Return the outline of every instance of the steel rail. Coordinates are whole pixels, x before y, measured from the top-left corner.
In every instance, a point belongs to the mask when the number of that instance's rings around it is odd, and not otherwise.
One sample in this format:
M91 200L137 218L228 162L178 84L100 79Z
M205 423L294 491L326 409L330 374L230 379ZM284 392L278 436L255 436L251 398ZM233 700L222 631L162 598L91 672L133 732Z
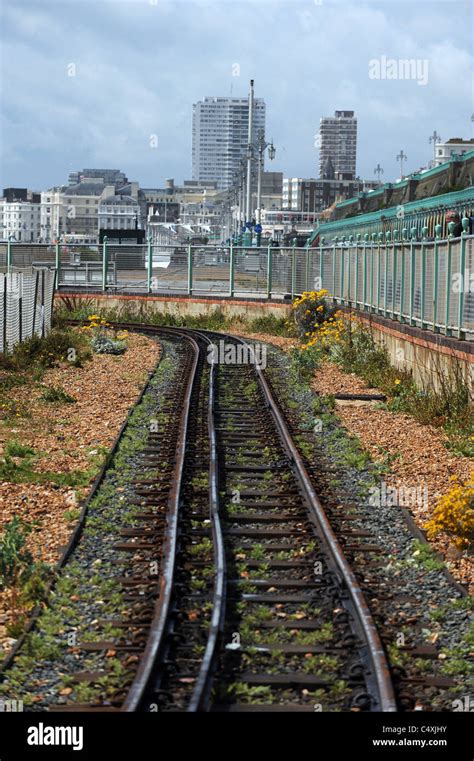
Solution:
M257 377L261 388L276 423L282 442L294 463L299 479L312 510L322 531L333 559L342 575L362 626L369 649L369 653L379 694L380 704L380 710L384 712L393 712L398 711L388 663L380 637L364 596L356 577L345 556L341 546L334 532L323 507L314 489L302 458L293 441L285 420L274 398L263 371L259 365L255 364ZM245 340L238 338L245 345L250 346Z
M368 647L369 655L378 692L380 711L387 712L397 712L397 705L388 664L384 649L374 621L362 591L354 573L347 560L312 484L302 458L294 443L282 413L276 401L260 366L254 363L257 378L264 397L275 421L280 438L296 468L296 472L304 493L322 531L329 551L344 580L364 633ZM201 696L204 688L211 681L210 668L217 641L218 619L219 611L213 618L213 639L208 641L205 658L202 664L199 679ZM242 343L252 353L252 346L242 338L210 331L199 331L200 335L218 335ZM188 710L197 710L202 706L195 693ZM178 329L186 335L197 331ZM213 378L215 368L213 364ZM214 393L214 383L212 387Z
M189 341L194 353L193 362L188 379L180 422L172 489L168 501L166 541L163 552L163 566L160 582L160 590L146 646L133 681L121 710L127 712L137 711L148 685L153 668L160 654L164 643L170 612L170 605L174 587L178 539L180 506L186 448L186 443L191 404L191 398L196 378L200 351L198 344L190 334L184 336Z
M256 376L262 393L275 422L282 443L294 464L296 473L304 494L321 530L329 552L344 581L365 637L379 700L380 711L387 712L398 711L386 655L373 618L359 584L338 540L314 488L302 458L292 438L283 415L275 400L262 368L255 362ZM175 471L177 480L170 496L170 533L160 593L148 642L138 670L122 709L126 711L137 710L162 643L166 629L176 561L179 504L188 418L190 410L190 399L198 362L199 348L194 336L207 337L216 336L241 343L251 352L252 346L241 337L214 331L174 328L118 322L117 326L148 332L160 332L182 335L192 342L196 352L193 365L192 376L188 384L180 427L180 443ZM188 710L199 711L204 705L211 678L211 667L216 652L219 630L219 622L223 616L224 574L216 573L215 596L220 608L213 611L207 645L197 684ZM222 533L218 538L217 529L220 525L218 513L217 475L210 479L211 518L215 549L221 547L223 552ZM213 363L208 414L208 426L212 413L211 406L214 402L215 388L215 363ZM216 449L210 465L217 470ZM211 421L209 432L213 434L213 446L215 447L215 430Z
M209 478L209 504L214 548L215 570L215 577L213 599L213 609L207 642L201 666L194 690L187 711L192 712L206 710L208 706L212 677L212 673L217 654L218 643L223 630L225 614L226 596L226 560L223 535L219 509L219 489L217 440L215 426L215 394L216 366L214 355L212 352L209 386L208 413L208 427L210 451ZM210 338L203 334L199 333L200 337L205 341L209 348L212 344Z

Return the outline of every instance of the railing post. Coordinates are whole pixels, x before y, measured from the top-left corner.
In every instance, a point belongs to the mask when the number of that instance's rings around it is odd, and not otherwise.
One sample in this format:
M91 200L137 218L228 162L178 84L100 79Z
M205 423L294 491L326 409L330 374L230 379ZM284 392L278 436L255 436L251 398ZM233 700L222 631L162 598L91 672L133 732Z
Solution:
M448 234L447 251L446 276L446 293L445 316L445 334L450 336L450 331L448 327L450 319L451 286L452 255L452 236Z
M297 240L293 239L292 247L291 266L291 298L293 299L295 294L296 288L296 257L295 253L296 241Z
M345 240L343 236L341 244L341 263L340 270L341 268L340 279L340 291L341 303L345 305L344 291L345 259L344 255L345 249Z
M434 254L434 267L433 290L433 330L436 332L440 332L437 326L438 318L438 304L439 282L439 242L442 232L442 228L440 224L436 224L435 229Z
M60 245L60 240L57 238L55 248L55 257L56 277L56 281L59 289L60 279L61 260Z
M336 296L336 252L337 240L336 238L333 246L332 279L332 295L335 300Z
M466 282L465 262L466 256L466 238L467 232L462 231L460 245L460 284L461 286L459 295L458 310L458 316L457 335L460 340L462 337L462 327L464 307L464 295L466 288L469 288L469 274Z
M392 270L392 319L395 319L396 293L397 279L397 244L398 234L395 230L394 234L393 247Z
M391 236L389 230L386 235L384 246L384 301L383 312L385 317L387 317L387 305L388 283L388 247L390 240Z
M357 309L358 303L359 281L359 248L360 234L357 234L356 238L355 249L355 298L354 302Z
M150 294L152 290L152 282L153 260L152 238L149 234L147 241L147 292Z
M405 242L407 238L407 230L404 228L402 231L402 236L403 240L401 250L401 278L400 301L400 321L405 323L405 319L403 314L405 303L404 294L405 296Z
M409 325L415 325L414 316L414 303L415 287L416 265L415 239L416 233L416 228L412 228L412 232L410 244L410 306Z
M368 234L365 234L364 238L363 247L363 309L366 310L367 300L367 244Z
M375 251L376 233L373 233L371 237L371 261L370 284L370 311L373 312L375 307L374 302L374 281L375 259L376 256Z
M420 325L422 329L425 327L425 313L426 269L426 238L428 231L428 227L423 227L422 230L421 259L421 293L420 316Z
M382 310L380 306L380 297L381 275L381 242L383 238L383 234L384 233L380 232L378 237L377 258L377 298L376 313L379 314Z
M305 290L308 291L309 272L310 252L311 249L308 246L306 249L305 271Z
M324 242L324 238L320 236L320 250L319 273L319 280L320 288L316 290L320 290L324 287L323 283L324 275L324 252L323 248Z
M193 281L193 271L192 248L192 244L188 244L187 271L187 289L188 295L192 295Z
M272 286L272 259L273 251L272 242L270 241L268 246L267 253L267 298L271 300Z
M108 261L107 242L107 236L104 236L103 240L102 249L102 291L105 292L107 288Z
M351 279L351 250L353 243L352 236L350 236L347 252L348 268L348 303L350 307L352 301L351 297L351 284L352 286Z
M230 261L229 284L229 296L232 297L234 296L234 275L235 267L234 250L234 246L232 242L230 244Z

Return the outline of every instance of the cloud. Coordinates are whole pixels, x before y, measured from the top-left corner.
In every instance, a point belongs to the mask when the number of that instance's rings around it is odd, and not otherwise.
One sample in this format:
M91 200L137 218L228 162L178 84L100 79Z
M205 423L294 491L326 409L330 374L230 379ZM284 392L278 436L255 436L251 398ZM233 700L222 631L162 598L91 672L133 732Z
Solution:
M192 103L207 95L247 95L248 79L255 78L257 96L266 98L268 136L274 138L278 154L271 167L290 176L314 176L318 162L313 140L321 117L341 108L355 109L359 125L358 173L370 177L378 160L385 167L385 180L397 176L396 154L402 146L416 169L432 157L428 139L434 128L445 138L466 134L470 124L469 86L472 67L472 47L469 35L470 4L458 1L410 3L385 0L370 2L338 2L323 0L321 6L309 0L246 0L229 2L196 0L102 0L2 0L2 150L0 165L2 186L16 185L40 188L66 181L69 169L89 165L120 167L144 186L160 186L169 175L181 180L190 176ZM369 60L383 55L395 58L421 58L429 61L428 85L420 87L416 81L372 81L368 75ZM151 148L149 136L157 134L158 148ZM240 65L240 76L232 76L232 66ZM68 65L75 65L75 76L68 76Z

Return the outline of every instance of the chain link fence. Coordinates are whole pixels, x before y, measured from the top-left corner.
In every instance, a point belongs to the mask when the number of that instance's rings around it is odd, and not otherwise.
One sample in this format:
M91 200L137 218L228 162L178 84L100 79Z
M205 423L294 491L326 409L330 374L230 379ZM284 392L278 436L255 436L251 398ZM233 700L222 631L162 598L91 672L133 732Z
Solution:
M6 352L10 350L18 343L34 335L45 336L51 328L54 291L56 274L54 269L29 267L24 269L14 268L7 272L0 272L0 352Z

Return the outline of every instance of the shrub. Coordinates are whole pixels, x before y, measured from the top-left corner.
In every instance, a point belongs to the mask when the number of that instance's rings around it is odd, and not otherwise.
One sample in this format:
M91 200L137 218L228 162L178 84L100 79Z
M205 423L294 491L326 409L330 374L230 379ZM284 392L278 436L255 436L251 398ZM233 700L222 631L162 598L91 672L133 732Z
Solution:
M5 524L0 540L0 589L10 588L12 592L11 599L11 614L14 621L17 616L18 594L20 586L25 583L31 575L34 566L32 554L25 547L27 535L32 531L32 525L25 522L16 515L9 523Z
M303 378L308 381L311 380L314 371L319 365L321 358L321 352L316 346L306 346L304 347L296 347L290 350L291 367L294 371Z
M110 330L111 326L106 320L95 314L88 316L88 323L81 328L81 333L86 334L91 337L90 344L93 351L98 354L104 354L119 355L124 353L127 348L127 343L123 340L128 334L126 331L118 334L115 330Z
M271 314L253 319L248 323L248 327L251 332L258 333L268 333L266 334L288 337L293 337L295 334L294 324L284 318L278 318Z
M324 289L320 289L322 290L305 292L299 298L295 299L292 305L292 313L298 336L303 339L308 336L323 323L333 317L338 309L334 305L330 305L327 300L328 291Z
M92 356L86 340L79 332L70 328L53 328L45 338L35 335L15 345L11 353L0 355L0 367L6 370L16 372L30 371L35 366L41 369L54 366L61 361L69 361L73 364L78 365Z
M46 388L41 397L43 401L50 403L72 404L78 402L75 398L71 396L60 387L51 386Z
M92 338L91 342L91 346L94 352L98 354L105 354L118 355L123 354L126 350L127 346L124 341L114 339L105 335L97 335Z
M5 455L12 457L26 457L29 455L34 455L35 451L32 447L22 444L16 440L12 440L7 442L5 446Z
M425 525L425 529L429 538L434 538L442 531L453 537L454 545L461 549L468 548L474 537L474 470L469 482L461 485L456 477L451 478L455 486L438 500L432 517Z

